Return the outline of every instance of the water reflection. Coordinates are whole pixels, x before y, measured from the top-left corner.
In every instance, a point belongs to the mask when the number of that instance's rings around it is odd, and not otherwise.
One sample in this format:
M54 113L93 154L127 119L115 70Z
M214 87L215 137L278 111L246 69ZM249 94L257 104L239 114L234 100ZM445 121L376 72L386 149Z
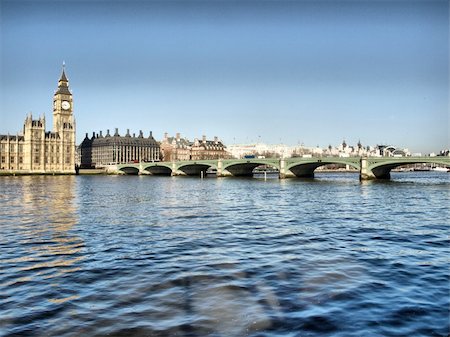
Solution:
M7 188L13 189L16 199L8 204L3 204L0 208L4 216L3 221L4 231L9 237L15 239L8 246L14 248L0 260L0 266L15 269L14 278L10 277L6 280L0 279L1 286L12 286L26 282L33 282L57 278L76 271L80 268L78 262L84 258L81 252L84 246L82 239L76 235L73 229L78 221L76 195L76 177L25 176L4 178L16 181L9 181ZM58 298L50 297L48 301L58 301ZM52 287L58 286L57 281L53 280ZM20 213L15 209L20 204Z

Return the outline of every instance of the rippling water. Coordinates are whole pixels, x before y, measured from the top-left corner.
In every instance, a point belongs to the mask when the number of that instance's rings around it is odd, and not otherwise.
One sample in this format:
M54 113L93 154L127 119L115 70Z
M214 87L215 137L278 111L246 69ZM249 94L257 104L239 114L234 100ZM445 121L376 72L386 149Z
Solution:
M392 181L360 183L355 174L323 174L312 180L245 179L229 178L211 179L121 176L0 177L0 336L445 336L449 335L450 273L449 224L450 182L448 173L394 173Z

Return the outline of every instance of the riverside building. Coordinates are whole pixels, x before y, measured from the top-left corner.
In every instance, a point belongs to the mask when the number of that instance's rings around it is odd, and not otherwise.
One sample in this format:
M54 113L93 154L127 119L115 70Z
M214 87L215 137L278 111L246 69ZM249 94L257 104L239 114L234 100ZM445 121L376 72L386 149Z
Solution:
M114 134L111 137L109 129L104 137L101 130L99 134L94 133L90 139L87 133L79 148L80 167L85 168L94 168L103 167L107 165L135 162L148 162L160 160L160 147L158 142L154 139L151 130L148 137L144 137L143 132L140 130L138 137L134 134L131 136L128 128L125 136L120 136L117 127Z
M214 137L214 140L207 140L206 136L202 136L202 141L196 138L193 143L191 147L191 160L202 160L221 159L219 158L226 159L231 156L227 153L225 145L217 138L219 137Z
M191 159L191 142L186 138L182 138L178 132L175 137L169 137L166 132L163 139L161 143L161 151L163 156L163 161L183 161Z
M73 102L72 95L69 89L69 82L67 78L63 67L62 73L58 83L58 87L53 97L53 127L52 131L46 131L46 120L44 115L34 120L31 113L26 117L22 132L15 135L0 135L0 172L13 173L52 173L75 174L75 119L73 113Z
M175 137L169 137L167 133L165 133L164 138L161 143L161 148L163 161L176 161L195 160L224 159L231 158L230 154L226 151L226 146L216 137L212 140L207 140L205 135L201 140L196 138L193 142L190 141L186 138L181 138L180 133L177 133Z

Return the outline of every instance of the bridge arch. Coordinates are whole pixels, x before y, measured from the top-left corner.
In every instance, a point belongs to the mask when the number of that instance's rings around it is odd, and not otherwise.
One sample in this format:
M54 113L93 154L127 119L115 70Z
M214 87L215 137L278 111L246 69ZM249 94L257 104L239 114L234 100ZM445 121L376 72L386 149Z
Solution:
M189 162L191 163L187 163L179 165L178 165L177 169L187 176L200 176L203 171L204 176L209 168L217 168L213 165L208 163L199 163L193 162L195 163Z
M249 177L253 176L253 170L260 166L268 166L276 168L278 171L280 168L278 162L271 161L257 160L246 160L242 161L232 161L224 163L223 169L229 172L233 176L245 176Z
M130 175L138 175L139 173L139 169L137 167L131 166L125 166L121 167L117 170L123 174Z
M361 172L361 179L390 179L391 170L401 166L415 164L419 164L423 163L444 165L448 167L450 166L450 161L448 157L398 157L394 158L390 157L388 158L370 158L362 159L367 162L366 167L368 168L364 168L364 163Z
M151 163L143 163L141 164L142 170L142 174L154 175L165 176L171 176L172 174L172 169L170 164L167 164L163 162L153 162Z
M172 173L172 169L168 167L164 166L148 166L143 169L144 170L146 174L153 175L170 176Z
M327 165L337 164L344 165L348 165L352 167L359 172L360 166L359 158L352 158L342 159L337 157L335 158L323 158L312 159L306 162L304 159L294 160L290 161L287 165L285 169L290 171L294 176L299 177L311 178L314 177L314 171L319 167Z

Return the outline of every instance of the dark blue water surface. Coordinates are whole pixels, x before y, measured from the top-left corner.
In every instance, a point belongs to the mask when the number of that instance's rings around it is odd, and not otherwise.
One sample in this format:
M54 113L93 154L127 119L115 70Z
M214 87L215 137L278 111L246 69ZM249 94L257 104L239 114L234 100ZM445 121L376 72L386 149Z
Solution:
M447 336L449 332L450 282L449 208L450 202L450 181L448 173L393 173L390 182L359 182L357 174L322 174L311 180L279 179L197 178L129 176L64 176L0 177L0 336L370 336Z

